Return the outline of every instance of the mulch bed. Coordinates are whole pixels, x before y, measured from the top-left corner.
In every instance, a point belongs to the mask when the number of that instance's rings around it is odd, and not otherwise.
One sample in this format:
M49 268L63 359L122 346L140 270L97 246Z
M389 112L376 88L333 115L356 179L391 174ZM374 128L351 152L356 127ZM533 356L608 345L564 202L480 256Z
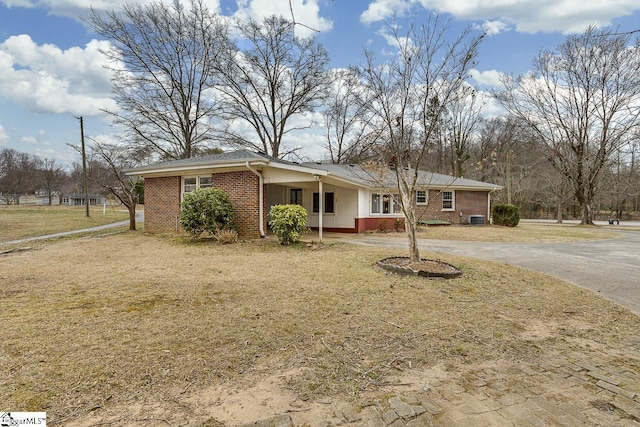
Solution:
M425 259L412 263L408 257L389 257L378 261L377 265L382 268L395 273L403 275L415 275L423 277L429 277L449 279L459 277L462 273L459 269L452 265L441 261Z

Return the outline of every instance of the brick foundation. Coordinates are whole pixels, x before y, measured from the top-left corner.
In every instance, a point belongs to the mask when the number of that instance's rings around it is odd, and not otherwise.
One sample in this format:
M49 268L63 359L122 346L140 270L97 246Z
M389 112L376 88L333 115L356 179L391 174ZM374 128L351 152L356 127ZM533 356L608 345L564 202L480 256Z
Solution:
M404 218L390 217L380 217L376 218L356 218L356 230L358 233L362 233L368 230L385 231L394 231L394 227L396 224L396 220L399 220L399 224L398 226L400 230L404 230Z

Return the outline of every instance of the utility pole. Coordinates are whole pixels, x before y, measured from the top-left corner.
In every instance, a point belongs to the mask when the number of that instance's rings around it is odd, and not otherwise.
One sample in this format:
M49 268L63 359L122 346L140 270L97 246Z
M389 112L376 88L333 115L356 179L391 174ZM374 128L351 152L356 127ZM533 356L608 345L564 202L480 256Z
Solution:
M85 216L88 217L90 216L89 212L89 208L90 202L88 191L88 185L87 172L86 159L85 142L83 122L83 116L78 117L80 122L81 142L81 147L83 170L83 179L85 202Z

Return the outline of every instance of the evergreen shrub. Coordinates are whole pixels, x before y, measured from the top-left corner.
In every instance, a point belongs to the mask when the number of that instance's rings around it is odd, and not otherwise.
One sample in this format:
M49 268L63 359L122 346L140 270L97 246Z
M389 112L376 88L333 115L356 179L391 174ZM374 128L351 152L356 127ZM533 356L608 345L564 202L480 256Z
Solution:
M233 214L233 207L227 194L222 190L214 188L198 188L192 192L184 195L184 199L181 204L180 217L180 223L184 230L188 232L193 238L199 238L204 232L213 235L219 230L232 228Z
M519 209L517 206L510 204L495 204L492 210L493 223L497 225L507 226L510 227L514 227L518 225L520 218L520 214Z
M303 233L307 233L309 231L306 225L307 221L307 212L305 208L296 204L287 204L283 205L276 205L271 207L269 214L271 218L269 224L278 238L280 244L287 245L299 242Z

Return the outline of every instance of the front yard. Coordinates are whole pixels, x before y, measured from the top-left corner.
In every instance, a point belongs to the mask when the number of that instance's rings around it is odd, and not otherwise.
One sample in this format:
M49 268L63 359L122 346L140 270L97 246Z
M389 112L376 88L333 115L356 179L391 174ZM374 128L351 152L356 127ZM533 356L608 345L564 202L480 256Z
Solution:
M182 238L125 233L116 235L66 240L0 256L0 321L3 326L0 353L0 370L3 380L0 397L4 409L14 411L46 411L51 425L92 425L104 420L132 420L141 414L176 424L185 417L202 423L214 420L200 409L193 397L212 387L228 394L268 377L286 374L286 390L302 401L320 401L329 398L358 402L391 386L398 371L419 374L420 370L438 365L449 370L482 361L534 360L546 353L583 348L593 342L614 347L640 330L639 317L588 291L536 273L490 262L424 253L424 257L439 258L463 269L464 277L447 281L395 276L374 266L376 261L386 256L405 255L402 251L342 244L283 247L270 240L221 246L207 242L192 243ZM266 417L241 411L239 417Z

